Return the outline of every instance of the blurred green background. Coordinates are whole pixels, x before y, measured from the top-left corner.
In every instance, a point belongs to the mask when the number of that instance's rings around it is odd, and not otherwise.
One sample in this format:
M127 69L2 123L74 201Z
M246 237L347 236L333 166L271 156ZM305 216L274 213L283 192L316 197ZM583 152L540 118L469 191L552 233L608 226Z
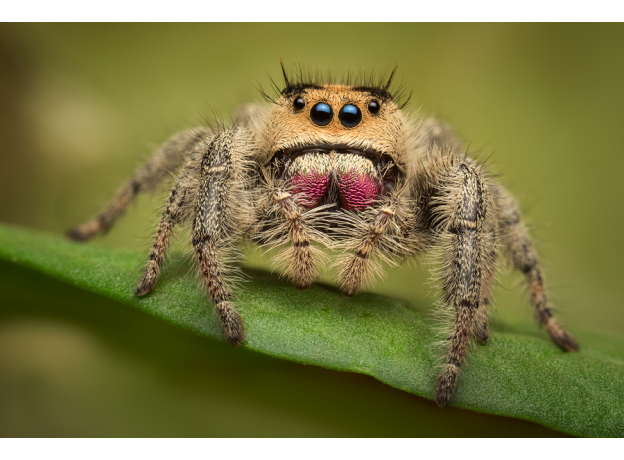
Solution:
M554 303L562 322L582 338L582 330L623 337L624 313L619 293L624 247L617 233L622 229L624 196L622 189L624 102L624 26L617 24L245 24L121 25L109 24L1 24L0 33L0 220L59 233L92 216L154 147L178 130L202 124L216 116L226 120L241 103L261 99L253 85L269 86L267 72L280 80L279 61L339 72L389 68L400 62L398 79L415 92L408 108L449 121L474 152L492 154L490 170L498 174L520 201L533 230ZM432 402L390 388L368 377L289 363L200 338L108 300L78 290L16 266L0 263L0 436L548 436L558 434L534 424L455 409L439 410ZM113 247L145 247L164 194L143 198L107 236L89 244ZM536 330L531 309L519 277L503 272L496 291L494 323L500 328L513 322L515 330ZM396 270L374 290L420 302L433 302L424 266L413 264ZM249 250L249 266L262 266L267 262L258 251Z

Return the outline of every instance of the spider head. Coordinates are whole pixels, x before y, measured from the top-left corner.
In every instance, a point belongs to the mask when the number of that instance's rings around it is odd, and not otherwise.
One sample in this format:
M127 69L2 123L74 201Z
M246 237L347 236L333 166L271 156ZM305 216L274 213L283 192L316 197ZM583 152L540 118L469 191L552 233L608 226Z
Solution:
M397 162L406 140L403 114L388 92L377 88L336 85L301 84L285 88L268 115L264 131L267 135L269 156L278 168L280 177L288 177L294 190L302 195L304 206L313 207L322 203L329 193L332 182L337 188L342 206L347 209L363 209L371 205L378 195L387 193L395 183Z
M388 92L379 88L336 85L299 84L287 87L276 101L267 120L267 130L271 135L269 148L272 154L289 149L294 149L318 146L338 146L381 158L383 156L394 159L400 149L405 125L402 113Z

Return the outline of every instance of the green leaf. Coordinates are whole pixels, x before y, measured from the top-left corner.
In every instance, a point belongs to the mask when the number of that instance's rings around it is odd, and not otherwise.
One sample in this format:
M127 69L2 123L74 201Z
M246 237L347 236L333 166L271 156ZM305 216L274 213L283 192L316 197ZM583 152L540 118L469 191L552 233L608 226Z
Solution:
M363 294L354 299L346 299L333 287L318 283L303 293L267 272L246 270L251 279L240 292L238 305L246 325L247 339L243 347L276 357L338 370L368 374L389 385L432 400L438 360L435 332L419 311L405 301L369 293ZM495 329L488 346L475 346L464 372L453 405L471 410L529 420L566 433L585 436L622 436L624 432L624 346L617 338L595 333L574 331L583 346L580 353L563 353L545 335L524 335L512 327L503 325ZM132 294L143 260L141 251L116 250L67 242L60 236L4 225L0 227L0 258L32 268L87 290L135 307L180 327L210 338L223 339L219 323L185 263L172 263L163 272L155 290L147 296L139 298Z

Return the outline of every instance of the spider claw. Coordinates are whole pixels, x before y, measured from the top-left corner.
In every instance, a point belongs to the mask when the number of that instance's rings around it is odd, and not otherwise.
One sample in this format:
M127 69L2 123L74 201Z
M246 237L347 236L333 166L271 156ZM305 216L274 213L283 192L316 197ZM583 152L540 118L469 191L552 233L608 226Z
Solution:
M136 287L135 291L135 295L139 296L143 296L151 292L154 288L158 279L159 271L159 267L156 261L150 260L147 264L145 268L142 276Z
M355 297L358 293L358 291L357 287L350 285L343 285L341 288L341 293L347 298L351 298Z
M311 285L311 283L302 284L296 283L295 286L297 290L302 291L306 291Z
M579 351L580 347L576 339L572 335L562 328L554 317L550 317L547 322L546 325L547 330L552 339L559 347L565 351L572 352Z
M458 366L451 364L447 364L444 369L439 375L436 381L435 390L435 401L439 407L444 408L450 404L453 398L458 382L460 373L460 369Z
M155 281L149 285L147 281L141 280L135 289L134 295L139 296L144 296L148 294L152 291L155 286Z
M217 305L217 308L221 321L226 338L230 342L232 346L238 346L242 344L245 339L245 333L244 324L240 314L231 307L228 302L222 302Z
M96 235L100 228L99 221L92 221L74 228L67 231L64 235L70 240L78 242L83 242L88 240L92 238Z
M579 351L580 347L578 343L575 338L566 332L562 337L553 337L553 341L563 350L569 352L574 352Z
M65 236L70 240L79 242L80 241L84 241L85 239L81 233L77 228L76 228L66 231Z

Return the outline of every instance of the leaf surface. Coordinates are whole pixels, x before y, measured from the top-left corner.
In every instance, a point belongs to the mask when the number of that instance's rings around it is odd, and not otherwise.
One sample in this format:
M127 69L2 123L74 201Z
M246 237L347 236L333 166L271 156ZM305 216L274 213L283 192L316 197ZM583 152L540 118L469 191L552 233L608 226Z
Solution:
M363 294L353 299L346 299L333 287L317 283L303 293L266 271L244 270L250 277L238 294L238 306L245 322L247 337L244 347L275 357L337 370L364 373L394 387L432 400L439 352L435 344L438 338L429 321L406 301L370 293ZM587 436L624 436L624 346L619 338L600 333L574 331L582 346L580 353L565 353L558 349L546 335L525 335L512 326L495 328L488 346L474 346L452 405L475 411L529 420L568 434ZM109 249L66 241L61 236L0 224L0 258L29 267L84 289L135 307L175 325L209 338L223 340L218 319L185 263L172 263L164 270L154 292L144 297L133 296L133 290L144 258L141 251Z

